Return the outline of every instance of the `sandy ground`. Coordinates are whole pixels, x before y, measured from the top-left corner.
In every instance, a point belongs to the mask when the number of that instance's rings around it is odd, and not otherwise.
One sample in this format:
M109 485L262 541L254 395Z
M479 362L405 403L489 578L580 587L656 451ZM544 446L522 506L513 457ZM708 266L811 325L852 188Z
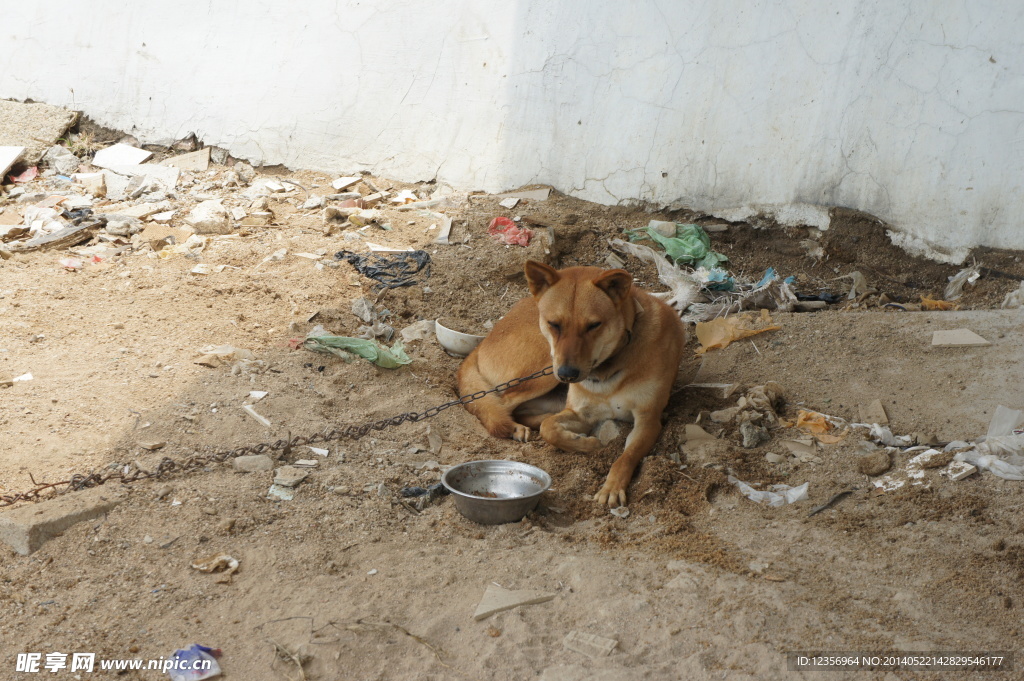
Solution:
M660 442L632 481L628 518L614 517L591 501L624 437L594 455L561 453L544 444L492 440L466 411L454 408L427 422L444 444L432 452L424 422L335 443L290 502L266 499L272 472L238 474L219 464L198 473L105 488L125 501L104 519L77 525L28 558L0 551L0 676L13 679L17 652L97 652L100 657L155 659L194 642L222 648L225 679L787 679L786 651L1021 651L1024 548L1019 532L1023 485L980 474L954 483L928 470L926 484L875 496L870 478L856 471L856 433L801 460L767 461L800 432L777 425L767 443L744 449L734 425L709 422L709 413L735 404L718 390L686 387L688 383L781 384L783 420L805 407L856 422L860 405L880 398L897 433L933 435L942 441L982 435L997 404L1020 409L1021 313L989 311L1020 279L1018 254L998 253L981 262L989 268L956 312L884 312L871 297L856 309L774 315L781 329L684 362ZM34 376L0 392L0 494L92 470L231 448L427 408L453 398L456 360L430 340L409 343L413 364L395 371L292 348L315 324L349 336L362 324L351 311L352 300L367 295L396 329L442 316L460 330L482 332L525 293L521 262L543 251L496 245L484 233L490 216L528 214L555 223L558 264L602 264L610 238L653 217L640 209L599 207L559 196L504 211L493 197L476 197L454 210L453 246L431 245L430 217L393 213L390 230L370 234L375 243L428 248L432 274L413 287L379 293L334 252L362 249L362 242L323 233L320 211L299 211L306 192L331 193L328 176L300 172L287 176L305 187L271 201L273 224L210 240L201 254L160 260L143 245L72 272L58 264L64 252L35 252L0 262L0 373ZM806 235L727 224L712 237L736 270L756 278L770 264L806 291L845 292L850 282L835 279L857 269L897 302L938 296L956 268L915 261L885 245L880 226L854 215L822 239L834 256L823 262L808 257L798 244ZM433 466L486 458L519 459L548 469L555 481L538 509L520 523L486 528L463 519L445 497L417 511L398 501L400 488L437 482ZM473 621L476 604L490 583L553 593L555 599ZM725 480L730 473L750 483L809 483L809 500L779 508L759 507ZM930 330L967 326L993 342L984 348L932 349ZM207 344L252 350L259 362L236 368L193 363ZM242 565L229 585L189 567L193 559L227 551ZM594 659L562 647L571 630L617 640L612 656ZM938 672L802 672L807 679L960 678ZM699 419L718 440L712 445L685 443L685 425ZM254 406L273 425L264 428L241 409L253 389L270 393ZM628 261L640 284L659 291L652 267ZM813 518L809 510L848 488L854 492ZM231 266L204 276L189 273L199 263ZM130 672L117 678L157 678L156 672ZM307 450L290 452L287 460L317 458ZM140 447L149 442L167 442L158 452ZM229 191L226 205L248 205ZM284 259L263 261L283 248Z

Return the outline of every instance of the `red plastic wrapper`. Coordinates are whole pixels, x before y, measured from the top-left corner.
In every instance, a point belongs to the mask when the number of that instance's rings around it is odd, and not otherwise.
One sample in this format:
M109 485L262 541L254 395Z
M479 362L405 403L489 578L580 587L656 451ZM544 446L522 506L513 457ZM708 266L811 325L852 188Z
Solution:
M533 230L520 226L510 219L506 217L496 217L490 223L488 229L488 233L497 240L505 244L524 246L528 245L533 235Z

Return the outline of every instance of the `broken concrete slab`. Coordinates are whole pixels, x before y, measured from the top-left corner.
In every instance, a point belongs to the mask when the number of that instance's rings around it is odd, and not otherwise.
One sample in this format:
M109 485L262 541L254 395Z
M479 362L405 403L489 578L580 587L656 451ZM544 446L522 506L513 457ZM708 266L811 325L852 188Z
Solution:
M235 471L240 472L245 472L268 471L273 469L274 465L274 461L269 455L247 455L237 457L232 460L232 466Z
M586 655L591 658L606 657L612 654L618 644L617 640L573 630L563 639L563 645L566 649Z
M309 474L309 470L293 466L282 466L275 471L274 485L292 488L297 486L307 478Z
M205 171L209 168L211 156L211 149L207 147L200 150L164 159L161 163L161 165L177 167L182 170L197 171Z
M933 331L932 347L974 347L991 345L991 343L984 338L969 329L961 328L962 329L944 330Z
M554 599L555 594L534 590L508 590L494 584L489 584L473 616L475 621L480 621L498 613L521 606L543 603Z
M0 147L5 146L25 147L20 156L20 162L30 165L37 164L47 149L54 145L78 119L79 113L62 108L41 103L23 103L0 100Z
M97 167L111 169L115 166L137 166L151 157L153 153L122 143L118 143L107 148L97 151L93 159L92 164Z
M180 175L180 169L176 167L153 164L112 164L105 169L129 178L131 186L143 188L149 185L156 185L164 191L174 191ZM132 197L141 192L137 190Z
M22 146L0 146L0 178L3 178L14 163L22 154L26 148Z
M866 405L859 405L860 422L870 424L889 425L888 416L880 400L877 399Z
M103 516L124 500L114 489L101 487L74 492L39 503L5 511L0 516L0 541L10 546L20 555L28 555L36 551L47 541L57 536L75 524Z
M173 205L168 201L156 203L144 203L133 206L125 207L118 207L114 210L109 210L110 206L96 208L94 212L98 213L131 217L138 219L143 219L160 212L170 210Z

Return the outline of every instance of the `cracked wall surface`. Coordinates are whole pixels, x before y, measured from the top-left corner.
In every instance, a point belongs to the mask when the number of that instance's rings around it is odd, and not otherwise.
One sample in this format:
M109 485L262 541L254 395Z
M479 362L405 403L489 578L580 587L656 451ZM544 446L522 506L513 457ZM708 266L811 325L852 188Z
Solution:
M1024 158L1024 5L1010 0L943 0L751 3L745 0L558 3L531 0L504 4L449 0L429 4L310 0L300 5L262 2L117 3L101 0L67 5L59 14L40 2L10 5L0 23L0 97L38 100L80 109L102 124L132 132L143 141L167 141L191 133L255 162L342 171L365 169L409 181L435 178L466 189L498 190L542 182L583 198L607 203L642 200L734 217L762 212L786 221L827 226L827 206L846 206L870 212L892 224L901 243L955 261L974 245L1024 249L1021 181Z

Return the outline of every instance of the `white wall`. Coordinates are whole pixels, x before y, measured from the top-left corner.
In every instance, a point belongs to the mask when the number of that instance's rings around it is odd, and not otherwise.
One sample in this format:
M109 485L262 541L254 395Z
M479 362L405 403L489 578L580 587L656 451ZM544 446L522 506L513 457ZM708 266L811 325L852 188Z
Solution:
M600 203L637 199L701 209L735 217L760 209L815 223L823 212L806 206L848 206L872 213L894 225L908 242L939 247L931 255L956 260L973 244L1023 249L1021 177L1024 158L1024 4L1014 0L850 0L846 2L726 0L659 1L443 0L427 3L392 0L307 0L301 3L230 0L137 3L96 0L87 3L7 2L0 13L0 97L37 100L78 108L105 125L132 132L145 142L172 139L194 131L205 141L252 160L337 171L366 168L404 181L436 178L467 189L501 190L537 181Z

